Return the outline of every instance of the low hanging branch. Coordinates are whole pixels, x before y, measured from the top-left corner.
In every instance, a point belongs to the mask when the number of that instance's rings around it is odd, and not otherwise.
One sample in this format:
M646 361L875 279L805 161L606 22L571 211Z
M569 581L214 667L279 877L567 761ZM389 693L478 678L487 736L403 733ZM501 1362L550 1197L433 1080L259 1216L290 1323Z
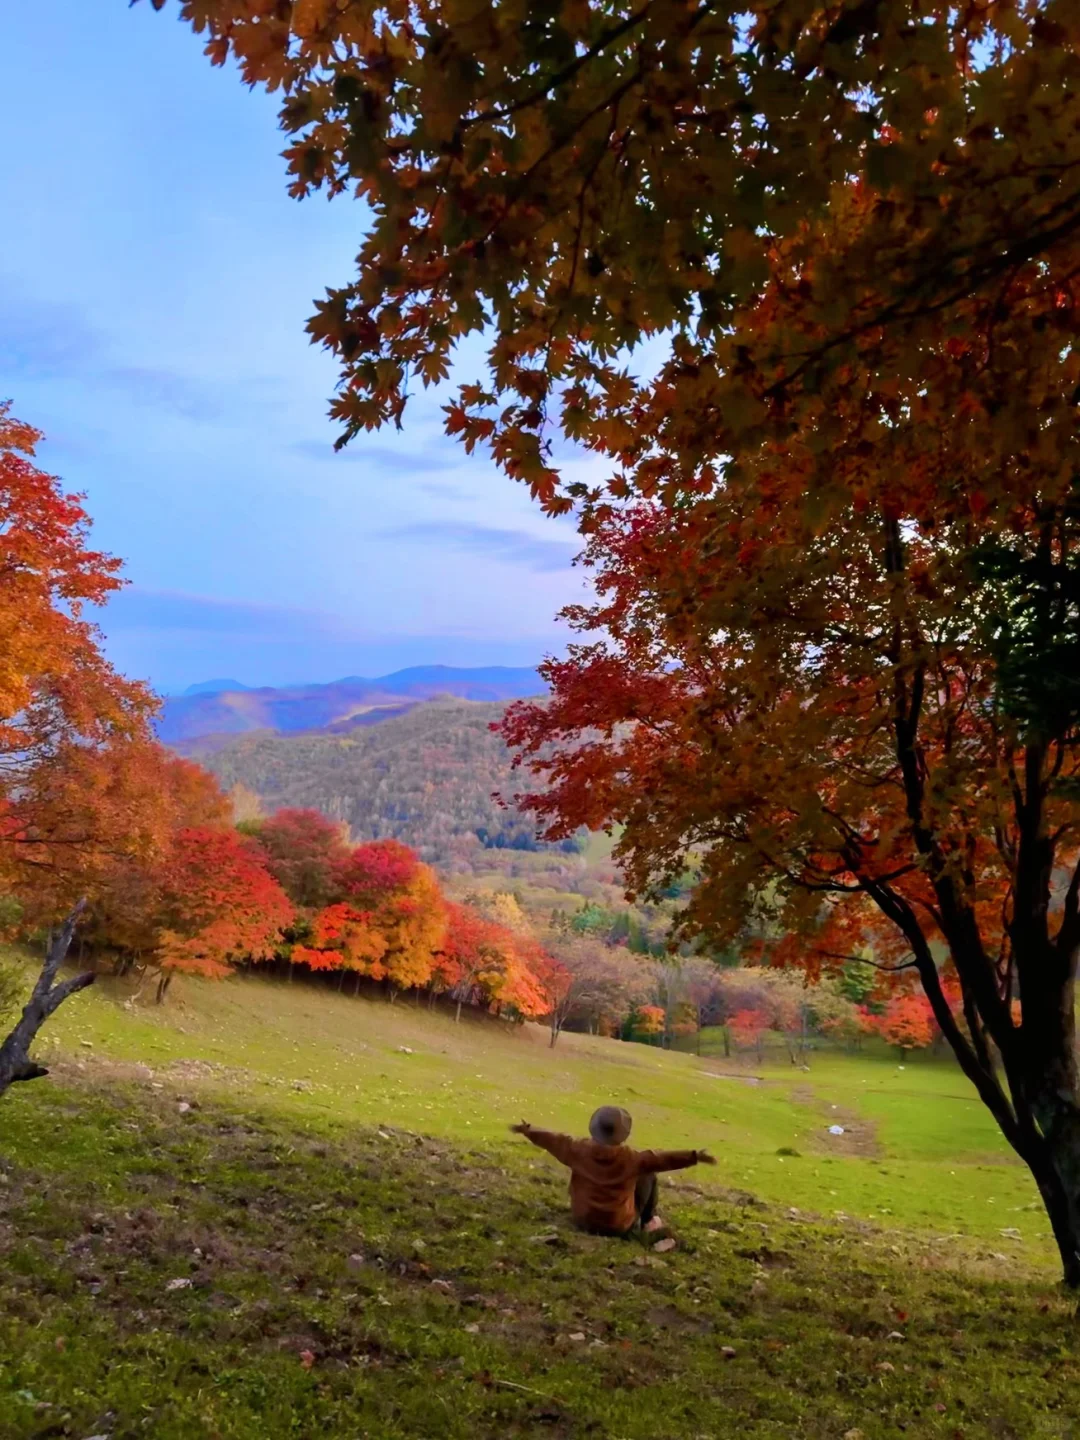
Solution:
M69 996L91 985L95 978L93 973L81 973L56 984L56 977L69 949L75 929L86 903L80 899L50 943L37 982L18 1022L0 1046L0 1096L13 1082L38 1078L48 1073L46 1069L30 1060L29 1050L43 1024Z

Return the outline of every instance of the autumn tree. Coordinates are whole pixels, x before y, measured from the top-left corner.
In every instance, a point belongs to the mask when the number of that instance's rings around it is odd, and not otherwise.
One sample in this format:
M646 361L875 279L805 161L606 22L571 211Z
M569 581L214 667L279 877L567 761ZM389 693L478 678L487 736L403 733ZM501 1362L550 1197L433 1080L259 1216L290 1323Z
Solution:
M384 979L385 971L382 962L387 950L387 941L375 925L373 915L345 902L338 902L327 906L314 916L306 942L292 945L291 962L307 966L312 971L336 970L367 976L375 980Z
M512 961L514 934L489 919L473 906L450 902L447 906L447 925L435 962L435 969L441 983L456 1003L455 1021L460 1021L462 1005L493 995L501 986Z
M292 194L358 195L372 218L353 282L326 295L308 329L340 358L343 380L330 407L346 438L403 414L411 379L442 380L461 338L484 331L491 339L486 378L464 385L447 421L471 445L488 442L498 463L556 509L573 503L577 482L562 484L548 442L553 423L591 442L627 389L621 354L647 336L663 336L680 380L676 409L691 415L699 384L723 383L727 424L752 427L759 419L753 376L760 370L787 396L813 393L884 332L901 336L909 365L919 366L917 326L925 316L949 317L973 295L996 301L1011 271L1068 244L1076 231L1080 21L1071 0L986 0L977 6L933 7L920 0L751 0L671 6L578 3L523 24L521 8L502 0L471 12L409 0L376 6L372 0L179 0L179 13L203 34L213 63L235 59L244 82L279 92ZM760 295L776 244L813 233L815 251L828 247L801 295L807 322L748 346L738 318ZM868 221L850 243L835 243L850 203L868 208ZM607 441L636 463L641 441L618 422Z
M392 1002L399 991L428 983L436 951L440 948L446 928L444 904L434 871L421 863L413 851L393 839L357 845L335 867L335 885L346 901L369 917L372 928L383 938L386 947L379 961Z
M181 972L216 978L226 976L238 960L269 958L281 943L281 931L289 924L293 910L287 896L266 868L259 850L250 839L229 828L194 827L179 833L163 866L158 913L157 958L161 973L157 999L163 998L174 973Z
M131 816L113 802L90 772L117 769L103 755L111 749L148 740L147 722L155 704L145 687L122 679L105 660L87 609L103 604L120 586L119 561L89 548L89 520L78 496L65 493L59 481L32 463L41 433L13 419L7 404L0 404L0 620L4 636L0 674L0 881L7 892L33 900L40 911L46 894L56 903L46 920L59 920L81 893L82 872L100 851L120 843ZM67 780L81 767L89 780L82 796Z
M734 1012L727 1023L738 1047L755 1049L759 1062L763 1059L763 1042L765 1034L771 1029L773 1024L772 1017L768 1011L762 1008L743 1008Z
M23 926L46 925L81 893L88 902L79 931L79 946L113 954L119 974L155 951L161 896L160 881L176 835L192 827L226 827L229 806L213 778L194 763L174 755L155 742L143 739L120 739L102 748L68 746L34 777L32 791L37 815L51 817L36 845L28 852L34 863L34 882L23 902ZM69 839L78 835L93 836L93 845L72 846Z
M661 1040L664 1032L666 1017L664 1007L652 1004L643 1004L635 1008L630 1017L629 1024L630 1033L635 1038L654 1039Z
M267 858L267 867L294 904L301 907L318 908L329 903L338 884L337 872L348 862L349 849L344 828L315 810L285 808L266 818L247 822L242 827L254 836Z
M766 911L795 939L776 956L814 969L856 955L916 968L942 1033L1041 1190L1069 1284L1080 1285L1080 1097L1074 1033L1080 886L1076 841L1080 648L1076 397L1080 386L1080 10L1069 0L931 7L920 0L755 0L684 7L571 5L531 25L505 0L474 13L410 3L180 0L218 64L234 54L247 82L280 89L294 192L358 193L373 217L356 281L321 302L310 332L340 357L344 380L331 406L344 438L402 416L410 383L443 379L455 344L472 332L490 335L487 371L447 408L448 429L491 454L554 512L578 509L602 603L572 616L595 639L549 670L554 704L519 710L506 732L552 786L534 805L554 839L614 822L625 824L618 851L642 895L670 889L692 854L701 864L681 932L725 945ZM557 471L550 442L556 428L608 460L609 481L591 486ZM652 373L635 381L624 355L650 337L661 351ZM942 948L959 974L959 1008L949 1005L935 960Z
M647 1000L651 987L651 976L645 966L620 947L611 947L592 936L571 934L556 934L546 938L547 946L559 966L552 987L552 1004L548 1017L553 1047L564 1027L575 1022L584 1023L592 1030L603 1027L618 1028L637 1004Z
M897 992L890 1000L880 1016L867 1015L867 1025L890 1045L896 1047L903 1058L911 1050L924 1049L931 1044L934 1034L934 1016L928 1000L924 995L905 989Z

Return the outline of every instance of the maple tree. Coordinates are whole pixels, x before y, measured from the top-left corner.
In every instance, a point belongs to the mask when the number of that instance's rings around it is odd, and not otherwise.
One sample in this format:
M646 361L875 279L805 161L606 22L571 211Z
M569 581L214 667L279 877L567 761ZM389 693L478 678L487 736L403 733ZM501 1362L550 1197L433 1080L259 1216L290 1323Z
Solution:
M270 817L243 824L241 828L252 834L267 857L267 867L295 905L315 908L327 904L335 888L336 870L348 857L347 838L342 825L333 823L317 810L285 808L277 811Z
M435 970L440 982L456 1003L455 1021L460 1021L462 1005L494 996L504 983L513 958L514 938L512 932L492 921L473 906L449 902L446 907L447 925L435 962Z
M625 824L618 850L639 892L656 894L695 855L701 866L682 931L727 943L768 913L793 939L774 956L815 969L853 955L916 968L946 1040L1041 1190L1070 1284L1080 1285L1080 1097L1074 1043L1080 873L1076 866L1078 664L1076 396L1080 391L1080 12L1071 0L991 0L953 8L918 0L754 0L674 6L575 3L528 17L505 0L475 10L398 0L179 0L218 64L235 55L245 81L281 90L293 194L354 192L373 214L354 283L327 295L309 330L340 357L343 382L331 406L343 438L402 416L411 379L442 380L455 346L472 332L490 337L486 376L461 388L446 421L470 449L481 443L552 512L577 507L602 603L570 617L601 638L549 668L554 704L520 709L505 730L553 787L529 802L559 839L580 825ZM610 478L593 486L558 472L550 443L557 430L609 460ZM624 357L646 339L661 352L652 375L635 381ZM959 976L959 1003L951 1006L934 959L941 945Z
M293 945L291 953L292 962L306 965L311 970L341 970L367 975L376 980L384 979L385 971L382 962L387 946L386 938L374 927L372 913L359 910L346 902L337 902L326 907L315 916L311 926L310 943Z
M866 1026L879 1035L890 1045L900 1050L902 1056L911 1050L926 1048L931 1043L934 1033L934 1018L929 1002L924 995L905 990L894 995L880 1016L866 1014Z
M99 606L120 587L119 561L88 547L89 520L78 496L66 494L58 481L32 463L42 434L12 418L8 404L0 404L0 620L5 638L0 676L0 878L8 892L37 898L45 887L58 896L52 920L65 913L79 893L80 872L101 844L116 841L122 811L106 797L97 811L89 799L100 787L89 785L81 802L74 787L59 780L77 769L111 768L104 752L145 739L154 701L145 686L121 678L100 653L98 632L86 615L87 607ZM66 887L57 878L64 873L72 880Z
M637 1007L631 1017L631 1030L637 1036L651 1037L663 1035L666 1021L666 1013L662 1006L651 1004L644 1004Z
M744 1008L734 1012L727 1022L737 1046L755 1049L760 1061L763 1053L762 1043L764 1035L772 1026L772 1017L765 1009Z
M283 929L289 924L294 911L282 888L266 869L256 845L248 838L229 828L191 827L177 834L159 877L159 892L157 956L161 972L157 998L163 998L173 973L182 972L218 978L228 974L237 960L269 958L281 943Z

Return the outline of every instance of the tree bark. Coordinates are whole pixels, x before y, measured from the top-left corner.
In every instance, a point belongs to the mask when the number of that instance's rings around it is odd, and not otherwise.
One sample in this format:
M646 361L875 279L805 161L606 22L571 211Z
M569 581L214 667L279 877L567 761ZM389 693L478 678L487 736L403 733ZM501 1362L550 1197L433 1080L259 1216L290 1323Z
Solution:
M59 983L54 983L60 967L67 954L79 918L85 907L85 901L80 901L69 915L58 933L52 937L37 981L19 1020L0 1046L0 1096L12 1083L38 1078L47 1074L47 1069L29 1060L29 1048L44 1023L68 997L94 983L95 977L91 972L79 974Z

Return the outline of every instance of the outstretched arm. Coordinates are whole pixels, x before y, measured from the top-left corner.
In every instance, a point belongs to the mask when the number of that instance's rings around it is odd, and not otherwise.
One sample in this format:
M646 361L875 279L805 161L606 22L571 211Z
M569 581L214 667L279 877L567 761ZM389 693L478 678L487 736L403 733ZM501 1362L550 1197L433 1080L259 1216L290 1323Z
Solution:
M691 1167L698 1164L716 1165L715 1158L705 1150L673 1151L649 1151L638 1152L639 1166L641 1173L655 1173Z
M523 1121L510 1127L511 1132L522 1135L535 1145L551 1154L562 1163L569 1166L577 1143L572 1137L535 1128L527 1122Z

